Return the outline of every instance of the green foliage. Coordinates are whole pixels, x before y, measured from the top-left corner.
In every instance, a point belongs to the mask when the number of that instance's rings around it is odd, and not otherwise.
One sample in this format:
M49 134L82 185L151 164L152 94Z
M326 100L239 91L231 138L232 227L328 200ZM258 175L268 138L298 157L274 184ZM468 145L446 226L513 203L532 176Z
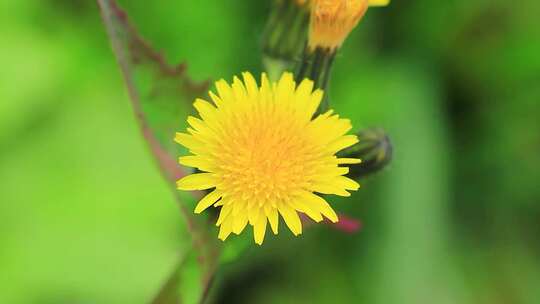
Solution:
M349 199L336 199L331 203L342 212L362 219L363 231L349 236L323 225L308 228L300 239L285 234L269 236L262 247L252 246L248 235L221 246L223 267L217 273L209 302L224 303L538 303L540 296L539 202L540 140L538 129L540 89L537 84L540 59L538 5L537 1L443 1L394 1L387 9L371 9L336 58L330 93L332 106L359 130L374 126L387 130L395 146L393 163ZM0 303L148 303L162 290L165 298L193 303L204 293L204 276L185 221L170 190L160 177L147 151L95 2L61 0L33 1L0 1L0 67ZM168 63L186 62L194 83L233 76L244 70L261 71L261 38L270 3L263 1L120 1L141 34ZM192 96L184 96L180 105L174 82L154 82L159 72L152 64L134 71L134 85L147 97L157 83L162 94L143 106L160 143L172 152L167 133L182 127ZM186 196L179 199L189 211L196 199ZM162 111L162 105L171 105L175 111ZM209 224L211 238L218 232ZM167 281L177 288L167 289Z

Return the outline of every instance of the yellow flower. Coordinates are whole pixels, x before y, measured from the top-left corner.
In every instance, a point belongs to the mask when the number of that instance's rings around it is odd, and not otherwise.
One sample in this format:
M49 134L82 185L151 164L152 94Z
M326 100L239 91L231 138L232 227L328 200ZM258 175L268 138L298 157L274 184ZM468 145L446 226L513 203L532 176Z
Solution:
M313 50L318 47L325 49L335 50L340 47L348 35L357 25L364 15L369 6L386 6L391 0L311 0L311 11L309 41L309 48Z
M349 169L338 165L360 163L358 159L336 158L335 153L358 142L356 135L345 135L351 128L351 123L330 111L313 118L324 93L320 90L313 91L313 82L305 79L297 88L291 73L285 73L277 83L271 83L263 73L260 88L250 73L244 73L242 81L235 77L231 87L224 79L216 83L218 95L209 92L214 104L198 98L193 104L201 118L188 117L188 133L177 133L175 141L188 148L193 155L179 158L180 164L196 168L203 172L186 176L177 182L178 190L213 190L202 199L195 208L195 213L199 213L211 206L222 207L216 225L220 227L218 238L225 240L231 233L240 234L248 223L253 227L255 243L262 244L268 221L274 233L278 233L278 213L295 236L301 234L302 226L298 212L302 212L317 222L322 221L324 216L334 223L338 221L337 215L327 202L315 193L349 196L349 191L359 189L359 184L343 175L348 173Z

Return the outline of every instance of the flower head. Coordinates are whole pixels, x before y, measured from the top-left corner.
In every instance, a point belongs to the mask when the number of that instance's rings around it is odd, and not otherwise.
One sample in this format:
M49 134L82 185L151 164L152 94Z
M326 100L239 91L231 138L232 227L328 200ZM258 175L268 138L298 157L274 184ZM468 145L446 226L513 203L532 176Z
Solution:
M323 221L323 216L334 222L338 221L337 215L327 202L315 193L349 196L349 191L359 189L359 184L343 175L348 173L349 169L339 165L360 163L358 159L336 158L337 152L358 142L357 136L345 134L351 129L351 123L330 111L313 118L324 94L321 90L313 90L313 81L303 80L297 87L291 73L285 73L277 83L271 83L263 73L260 88L250 73L243 73L243 81L235 77L231 87L223 79L216 83L218 95L209 92L214 104L198 98L193 104L201 118L188 117L188 133L177 133L175 141L188 148L193 155L180 157L179 162L184 165L198 169L203 172L186 176L176 183L180 190L201 190L212 189L196 206L195 213L199 213L211 206L221 207L217 224L220 228L218 237L224 241L231 233L240 234L249 223L253 227L255 243L262 244L268 222L274 233L278 233L279 214L295 236L301 234L302 226L298 212L304 213L317 222Z
M311 15L309 39L309 48L313 50L318 47L325 49L335 50L340 47L351 31L355 28L366 12L369 6L384 6L388 4L390 0L311 0Z

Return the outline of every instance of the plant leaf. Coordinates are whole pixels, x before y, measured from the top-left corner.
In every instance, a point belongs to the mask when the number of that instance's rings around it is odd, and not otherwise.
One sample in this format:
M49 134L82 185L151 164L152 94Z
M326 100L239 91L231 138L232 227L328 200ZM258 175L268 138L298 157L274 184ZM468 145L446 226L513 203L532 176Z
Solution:
M134 27L130 24L126 12L121 9L114 0L97 0L105 26L115 54L123 74L137 121L154 157L158 164L164 177L172 189L192 238L193 246L183 257L171 277L152 303L199 303L207 292L215 270L219 254L216 239L208 236L209 224L205 222L200 222L203 217L194 217L182 201L195 199L193 197L182 197L175 188L175 181L186 174L175 159L180 153L180 147L173 142L175 131L185 129L187 115L192 111L191 101L207 93L209 82L195 83L187 76L185 63L175 66L168 65L163 56L154 50L145 40L140 37Z

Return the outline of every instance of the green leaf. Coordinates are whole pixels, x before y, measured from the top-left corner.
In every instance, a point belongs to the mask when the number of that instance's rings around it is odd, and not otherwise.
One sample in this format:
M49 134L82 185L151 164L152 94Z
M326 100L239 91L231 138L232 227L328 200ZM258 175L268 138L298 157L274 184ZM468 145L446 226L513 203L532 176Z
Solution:
M175 181L187 173L177 162L176 158L180 153L180 148L173 140L175 132L186 128L186 118L192 108L191 104L194 99L206 93L208 89L208 82L198 83L194 82L187 76L185 63L175 66L169 65L161 54L157 52L141 37L130 23L126 13L112 0L97 0L115 54L123 74L137 121L154 157L180 206L181 212L192 237L193 245L192 250L183 254L182 260L152 303L196 303L201 302L209 287L217 264L219 253L216 238L207 234L211 226L203 217L195 217L187 207L186 200L193 204L194 196L182 196L175 188Z

